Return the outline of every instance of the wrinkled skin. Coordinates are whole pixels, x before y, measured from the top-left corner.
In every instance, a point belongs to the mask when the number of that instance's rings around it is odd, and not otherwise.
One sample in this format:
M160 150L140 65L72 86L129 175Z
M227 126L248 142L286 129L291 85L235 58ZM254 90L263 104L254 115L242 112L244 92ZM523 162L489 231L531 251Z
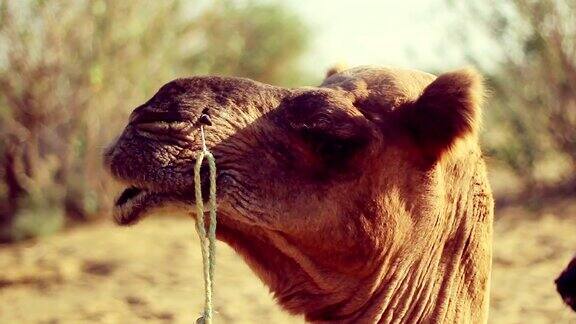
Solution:
M132 224L158 207L177 206L192 213L194 201L193 169L196 152L201 149L199 118L203 112L210 115L213 126L205 126L207 145L217 158L218 220L217 237L234 248L269 287L282 307L295 314L303 314L308 321L347 323L485 322L487 317L491 246L493 201L477 139L482 94L481 81L475 72L467 70L436 76L417 71L380 68L356 68L331 73L321 87L292 89L274 87L245 79L208 76L174 80L162 87L155 96L134 111L124 132L105 154L105 163L114 177L130 187L118 201L114 215L120 224Z
M566 304L572 308L572 310L576 311L576 255L565 269L555 281L557 288L558 292Z

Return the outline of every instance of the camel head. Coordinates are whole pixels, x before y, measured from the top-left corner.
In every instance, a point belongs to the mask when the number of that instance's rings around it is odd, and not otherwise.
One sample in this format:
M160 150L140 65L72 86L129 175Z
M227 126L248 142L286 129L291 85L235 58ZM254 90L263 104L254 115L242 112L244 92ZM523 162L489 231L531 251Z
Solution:
M281 305L293 313L304 313L308 320L335 320L386 317L384 304L411 279L415 285L426 281L426 273L410 274L408 269L428 269L430 276L437 271L444 273L453 267L452 257L472 252L470 272L482 272L470 281L471 287L486 290L489 269L491 196L485 177L476 135L480 119L481 81L474 71L464 70L437 76L412 70L363 67L331 73L320 87L288 89L263 84L248 79L208 76L177 79L165 85L149 100L133 111L124 132L105 154L105 163L111 174L128 187L115 204L115 217L119 224L132 224L157 208L175 206L192 212L194 208L193 168L196 154L202 147L200 128L203 114L210 117L210 125L204 126L206 144L216 157L218 197L218 237L242 255L255 272L270 288ZM443 282L424 284L432 295L441 290ZM475 308L483 309L486 300L483 296L471 296ZM436 316L433 310L412 316ZM202 181L207 181L207 168L202 168ZM397 310L407 305L395 305Z

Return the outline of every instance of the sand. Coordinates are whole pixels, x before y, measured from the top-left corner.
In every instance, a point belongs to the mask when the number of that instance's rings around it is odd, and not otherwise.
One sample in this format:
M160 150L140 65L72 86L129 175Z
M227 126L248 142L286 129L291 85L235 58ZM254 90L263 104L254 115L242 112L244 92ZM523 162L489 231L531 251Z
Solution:
M149 218L132 228L119 228L108 222L74 228L59 234L34 241L0 247L0 323L194 323L201 310L203 296L200 255L192 221L184 218L159 216ZM490 323L576 323L576 315L563 305L553 286L554 279L576 251L576 202L561 201L535 213L518 207L499 210L495 230L495 252L492 282ZM217 312L216 323L303 323L302 318L291 316L280 310L265 287L234 252L221 243L218 248L215 301Z

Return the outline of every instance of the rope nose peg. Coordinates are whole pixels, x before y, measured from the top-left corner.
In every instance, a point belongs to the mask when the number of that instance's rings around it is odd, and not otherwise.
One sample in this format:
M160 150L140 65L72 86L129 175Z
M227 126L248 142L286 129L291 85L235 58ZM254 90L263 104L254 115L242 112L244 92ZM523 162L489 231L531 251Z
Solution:
M202 114L199 119L200 124L208 126L212 126L212 122L210 116L207 114Z
M199 119L199 122L201 125L212 126L212 122L209 113L209 108L204 108Z
M199 237L201 248L203 264L203 270L205 294L204 310L202 316L197 319L196 323L203 324L212 324L213 320L213 311L212 298L214 286L214 277L216 246L216 226L217 222L216 215L217 208L216 201L216 167L214 155L208 149L206 145L204 130L204 126L206 121L211 125L211 121L209 116L203 112L200 118L200 128L202 144L202 151L197 153L194 171L195 192L196 204L196 230ZM204 157L208 160L209 170L209 216L210 221L208 230L206 230L204 219L204 202L202 194L202 181L200 171Z

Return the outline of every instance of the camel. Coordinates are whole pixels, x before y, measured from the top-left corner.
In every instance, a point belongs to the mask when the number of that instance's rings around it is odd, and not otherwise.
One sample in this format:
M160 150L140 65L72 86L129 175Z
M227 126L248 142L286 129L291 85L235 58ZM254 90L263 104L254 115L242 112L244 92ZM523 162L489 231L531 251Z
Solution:
M367 66L330 72L319 87L287 88L273 86L242 78L214 76L196 76L168 82L148 101L134 110L122 134L105 153L104 162L110 173L127 187L116 202L114 217L120 225L130 225L159 208L175 206L191 213L194 209L193 170L196 152L202 149L200 127L207 114L211 125L205 125L206 143L217 160L218 212L217 238L233 248L269 288L277 302L286 310L314 323L481 323L487 322L492 248L493 199L478 141L483 93L481 76L470 68L436 76L415 70ZM207 198L207 169L202 169L202 187Z
M571 260L571 261L566 268L555 281L558 292L564 301L572 310L576 311L576 256Z

